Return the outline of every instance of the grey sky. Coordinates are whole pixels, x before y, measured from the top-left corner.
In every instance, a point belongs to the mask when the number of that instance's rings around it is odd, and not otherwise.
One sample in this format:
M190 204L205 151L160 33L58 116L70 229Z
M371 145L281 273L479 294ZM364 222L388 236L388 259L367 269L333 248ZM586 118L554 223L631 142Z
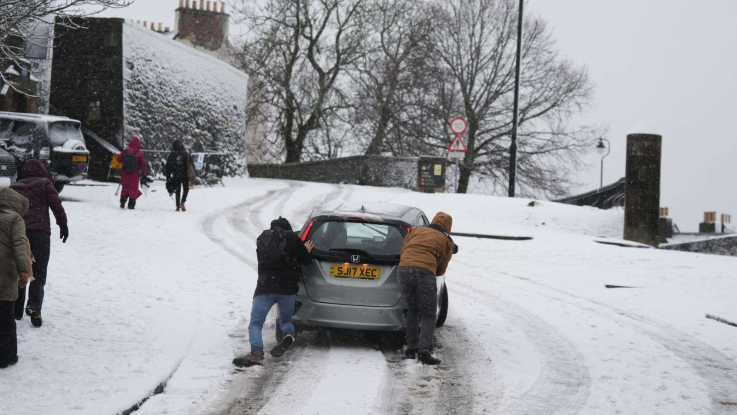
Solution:
M737 58L733 51L737 41L737 2L730 0L691 1L686 0L528 0L526 11L540 15L549 22L562 54L576 62L587 66L596 85L596 105L581 118L580 122L609 124L612 153L605 161L604 182L611 183L624 176L626 135L636 124L649 123L663 136L663 153L661 206L667 206L682 231L695 231L705 210L733 214L737 219L737 192L735 186L737 143L732 127L732 117L736 112L737 82ZM130 8L106 11L101 15L159 22L173 28L177 0L136 0ZM599 185L599 157L593 153L587 159L592 166L580 173L581 191L593 189Z

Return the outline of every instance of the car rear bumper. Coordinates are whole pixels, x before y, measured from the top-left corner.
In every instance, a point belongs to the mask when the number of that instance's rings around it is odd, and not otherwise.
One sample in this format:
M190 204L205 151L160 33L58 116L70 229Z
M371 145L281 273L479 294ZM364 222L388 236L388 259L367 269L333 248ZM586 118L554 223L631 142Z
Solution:
M313 302L305 296L297 296L298 307L293 317L293 323L304 328L317 327L373 331L406 331L405 307L402 300L398 305L391 307L372 307L343 305Z

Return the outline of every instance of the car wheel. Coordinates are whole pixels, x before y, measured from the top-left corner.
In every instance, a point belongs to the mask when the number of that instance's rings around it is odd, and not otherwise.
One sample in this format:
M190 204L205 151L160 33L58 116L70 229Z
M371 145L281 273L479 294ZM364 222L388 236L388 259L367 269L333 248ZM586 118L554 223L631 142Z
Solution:
M284 334L282 331L278 316L276 317L275 326L275 335L277 343L281 343L282 339L283 341Z
M449 306L448 301L448 293L447 286L444 285L442 295L441 301L441 305L437 320L436 321L436 327L439 327L443 326L446 320Z
M61 193L65 186L65 183L59 182L54 182L54 188L56 189L58 193Z

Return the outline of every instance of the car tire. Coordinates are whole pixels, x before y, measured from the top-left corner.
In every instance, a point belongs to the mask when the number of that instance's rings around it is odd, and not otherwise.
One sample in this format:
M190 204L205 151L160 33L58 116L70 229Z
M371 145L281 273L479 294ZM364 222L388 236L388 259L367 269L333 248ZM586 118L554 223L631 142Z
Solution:
M59 182L54 182L53 184L58 193L61 193L65 186L65 183Z
M444 325L447 317L449 304L448 299L448 293L447 286L443 285L443 291L441 301L441 305L437 320L436 321L436 327L440 327Z
M284 337L284 334L281 328L280 321L279 323L279 318L277 315L275 322L275 335L277 343L281 343Z

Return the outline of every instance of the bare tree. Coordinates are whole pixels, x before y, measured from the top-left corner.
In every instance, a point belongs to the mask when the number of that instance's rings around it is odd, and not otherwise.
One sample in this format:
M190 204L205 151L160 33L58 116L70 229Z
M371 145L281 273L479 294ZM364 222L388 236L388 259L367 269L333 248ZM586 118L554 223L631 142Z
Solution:
M458 101L458 115L467 118L468 130L465 137L468 151L460 167L459 192L467 192L472 173L484 176L496 191L506 187L512 117L516 40L517 7L512 0L445 0L436 4L440 12L434 43L434 54L452 76ZM535 17L527 17L524 22L518 149L518 181L521 194L555 196L566 193L570 182L570 173L582 163L578 155L590 146L604 132L600 127L571 127L571 119L591 102L593 88L586 70L560 57L544 21ZM450 135L447 125L441 137L447 146ZM452 102L451 97L445 96L438 101Z
M37 42L39 26L46 26L50 25L49 16L62 15L60 23L74 26L70 18L92 15L108 8L129 6L135 0L0 0L0 63L4 64L11 63L19 67L24 67L25 57L29 47ZM22 94L32 95L37 91L24 90L18 87L19 83L6 73L5 66L0 73L0 81ZM43 47L47 45L37 45Z
M365 154L380 154L387 151L395 155L404 155L412 152L416 146L412 135L405 135L405 130L416 103L413 99L415 90L427 91L430 79L425 72L430 69L430 36L433 29L432 9L425 2L412 0L375 0L371 5L371 12L367 14L372 33L365 45L367 52L355 69L351 88L355 93L353 118L356 137L367 142Z
M362 16L364 0L269 0L262 2L240 0L236 14L248 27L249 32L243 41L240 61L244 70L257 79L256 86L251 92L248 119L266 123L272 150L285 155L285 162L297 162L301 160L308 139L329 120L327 124L333 124L332 116L349 106L340 86L341 76L364 53L362 42L365 29ZM313 144L311 150L320 153L324 150L329 157L335 146L323 150L319 143L324 140L320 136Z

